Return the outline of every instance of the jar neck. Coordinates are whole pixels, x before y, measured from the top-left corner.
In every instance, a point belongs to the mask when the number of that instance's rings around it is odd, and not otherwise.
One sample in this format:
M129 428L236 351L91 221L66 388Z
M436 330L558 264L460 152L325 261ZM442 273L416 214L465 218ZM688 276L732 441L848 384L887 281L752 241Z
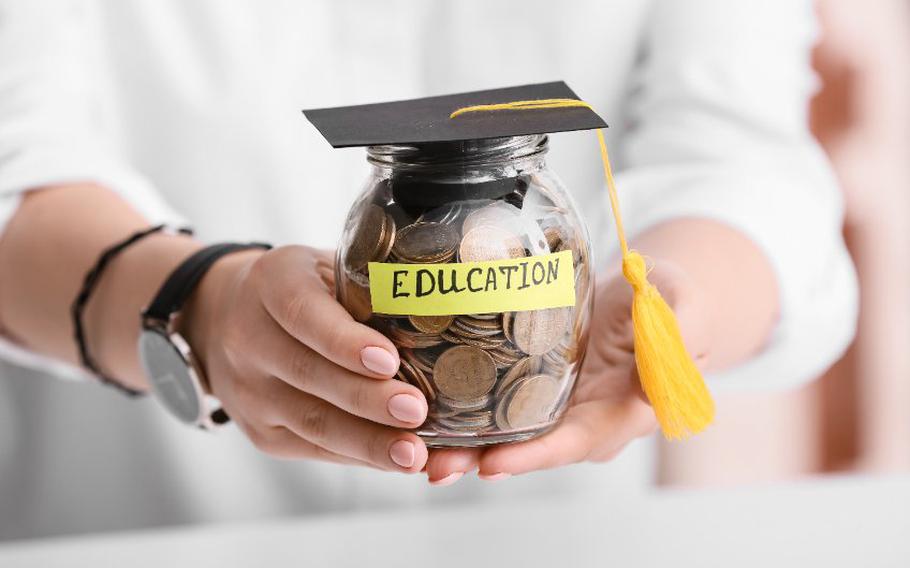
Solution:
M401 145L384 145L367 147L368 159L382 178L397 173L407 173L420 176L430 174L436 177L465 176L489 179L507 177L512 177L537 170L544 166L544 157L548 149L548 139L545 134L464 141Z

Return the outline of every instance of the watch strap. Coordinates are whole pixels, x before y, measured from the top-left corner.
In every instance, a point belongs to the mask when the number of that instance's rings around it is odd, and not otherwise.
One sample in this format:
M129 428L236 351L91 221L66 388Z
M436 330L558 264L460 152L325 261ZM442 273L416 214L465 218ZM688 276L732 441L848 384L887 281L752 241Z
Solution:
M149 306L142 314L143 320L150 319L167 322L172 314L180 310L202 278L217 260L228 254L245 250L256 249L270 249L271 245L264 243L253 242L251 243L223 243L211 245L199 250L184 261L170 274Z

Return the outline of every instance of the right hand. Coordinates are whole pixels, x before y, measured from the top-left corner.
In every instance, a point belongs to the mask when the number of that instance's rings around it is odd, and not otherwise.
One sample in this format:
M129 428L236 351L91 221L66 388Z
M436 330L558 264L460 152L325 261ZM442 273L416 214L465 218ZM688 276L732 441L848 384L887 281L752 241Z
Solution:
M418 436L402 429L419 427L427 415L427 402L418 388L392 378L400 365L397 350L385 336L363 324L357 323L333 297L332 253L301 246L288 246L266 252L256 251L236 253L219 261L204 278L187 308L183 330L206 371L211 391L256 447L269 454L286 458L309 458L341 463L365 465L385 470L413 473L421 471L427 461L427 448Z

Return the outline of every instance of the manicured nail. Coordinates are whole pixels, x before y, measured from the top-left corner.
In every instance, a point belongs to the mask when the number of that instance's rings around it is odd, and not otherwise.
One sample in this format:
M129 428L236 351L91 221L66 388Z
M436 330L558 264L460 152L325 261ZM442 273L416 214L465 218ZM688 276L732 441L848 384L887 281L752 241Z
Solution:
M416 457L416 452L414 444L411 442L403 440L399 440L392 444L389 451L390 457L396 464L404 468L410 468L414 464Z
M369 346L361 349L361 361L366 368L376 373L383 375L392 375L397 372L399 364L396 358L386 350L382 348L374 346Z
M389 399L388 406L389 413L395 418L401 421L411 423L421 423L425 417L425 408L419 399L414 396L407 394L397 394Z
M463 472L454 472L440 479L436 480L430 480L429 483L433 486L439 487L451 485L458 481L464 474Z
M488 481L498 481L506 479L512 476L510 473L502 472L496 472L498 473L488 474L478 473L478 477L483 480Z

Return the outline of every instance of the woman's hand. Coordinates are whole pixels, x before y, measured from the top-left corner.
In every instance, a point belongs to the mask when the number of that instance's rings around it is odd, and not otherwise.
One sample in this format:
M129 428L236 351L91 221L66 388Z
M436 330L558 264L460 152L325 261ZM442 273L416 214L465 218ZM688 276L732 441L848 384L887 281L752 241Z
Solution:
M433 450L426 466L430 483L445 484L454 482L466 472L478 467L480 477L493 480L541 469L551 468L582 461L606 461L612 458L631 440L650 434L657 429L656 419L639 385L634 358L631 316L631 288L619 274L598 283L588 349L574 394L560 423L549 433L529 441L483 449ZM675 310L688 350L702 367L708 355L708 332L700 292L679 268L670 263L658 262L648 277Z
M412 473L422 470L427 459L427 449L419 437L401 429L417 427L427 416L427 403L419 389L393 378L400 364L395 346L382 334L355 321L333 297L332 253L301 246L289 246L266 252L237 253L220 260L206 276L189 304L183 329L205 369L212 393L223 403L225 410L260 450L283 458L311 458Z

